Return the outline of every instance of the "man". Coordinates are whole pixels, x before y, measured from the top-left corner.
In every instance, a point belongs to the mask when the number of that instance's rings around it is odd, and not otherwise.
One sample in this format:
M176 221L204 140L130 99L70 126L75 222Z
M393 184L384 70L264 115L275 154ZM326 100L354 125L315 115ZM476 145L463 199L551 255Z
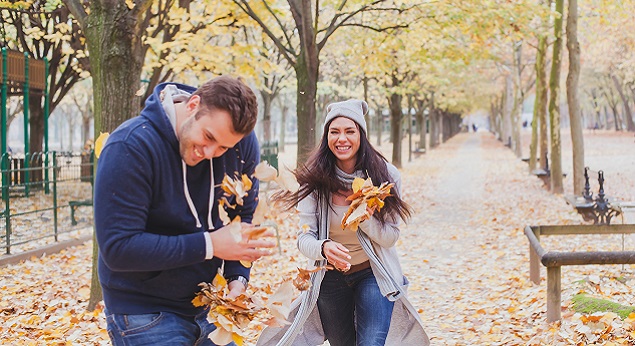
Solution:
M241 265L239 260L254 261L266 254L275 243L263 240L237 241L219 218L218 201L224 195L219 185L225 175L232 177L252 174L260 159L258 145L253 129L257 119L257 102L253 91L239 80L223 76L207 82L198 89L184 85L171 83L158 85L139 116L127 121L111 134L100 156L95 184L95 219L97 239L99 246L99 275L105 301L108 331L114 345L213 345L207 335L216 328L206 321L206 312L191 303L200 282L210 282L221 267L224 276L228 279L231 295L237 296L246 289L250 270ZM250 222L257 203L257 180L240 205L228 210L231 219L240 215L242 222ZM235 205L235 197L231 196L228 200Z

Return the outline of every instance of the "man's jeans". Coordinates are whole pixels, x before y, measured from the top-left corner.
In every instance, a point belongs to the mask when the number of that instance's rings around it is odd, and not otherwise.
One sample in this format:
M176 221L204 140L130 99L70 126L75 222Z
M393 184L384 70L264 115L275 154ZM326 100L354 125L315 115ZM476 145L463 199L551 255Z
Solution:
M349 275L345 275L335 270L327 271L321 285L319 297L317 303L323 328L326 336L331 346L350 346L354 345L371 346L384 346L389 328L394 304L381 294L379 287L371 269L369 268Z
M208 323L206 319L207 312L204 312L194 317L165 312L148 314L134 315L110 314L106 310L107 330L109 335L114 346L159 345L190 346L194 345L199 346L216 346L207 336L217 328L212 324ZM233 342L228 345L236 345Z

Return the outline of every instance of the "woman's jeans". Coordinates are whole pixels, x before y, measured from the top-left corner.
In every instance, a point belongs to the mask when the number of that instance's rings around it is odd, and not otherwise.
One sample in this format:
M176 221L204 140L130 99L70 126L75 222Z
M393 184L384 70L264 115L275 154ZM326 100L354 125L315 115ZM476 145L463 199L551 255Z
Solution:
M347 275L335 270L327 271L321 285L319 297L317 303L323 328L327 339L332 346L350 346L354 345L367 346L384 346L390 325L391 317L394 304L381 294L379 287L371 269L369 268Z
M114 346L152 345L197 346L216 346L207 336L217 328L206 320L207 311L195 316L185 316L168 312L134 315L110 314L106 310L107 330ZM232 341L229 345L236 345Z

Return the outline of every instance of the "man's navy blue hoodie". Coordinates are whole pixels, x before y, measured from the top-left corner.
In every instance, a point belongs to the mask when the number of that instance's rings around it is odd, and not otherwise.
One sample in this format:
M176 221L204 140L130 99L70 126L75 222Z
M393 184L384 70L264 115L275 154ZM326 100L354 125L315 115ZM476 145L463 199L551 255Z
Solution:
M96 233L99 246L99 276L107 309L110 313L127 314L140 314L166 311L189 315L196 315L202 310L193 306L191 301L199 290L198 283L211 281L223 263L222 259L205 260L206 248L204 234L209 228L218 229L223 226L218 214L218 200L224 195L219 186L225 174L231 177L247 174L250 178L260 160L258 143L254 133L247 134L235 147L213 160L214 180L216 184L212 210L213 227L208 227L208 217L210 193L210 163L207 159L193 167L186 167L187 185L183 182L183 166L177 138L160 101L160 93L166 84L155 87L153 95L148 99L140 115L125 122L110 135L99 159L94 198ZM254 179L254 185L244 200L243 206L237 206L236 210L228 209L231 218L240 215L243 222L250 222L257 203L258 182ZM224 276L241 275L249 279L249 270L236 261L225 261ZM186 199L184 186L187 186L202 225L199 227ZM195 88L170 82L188 93L195 92ZM235 204L234 196L228 200Z

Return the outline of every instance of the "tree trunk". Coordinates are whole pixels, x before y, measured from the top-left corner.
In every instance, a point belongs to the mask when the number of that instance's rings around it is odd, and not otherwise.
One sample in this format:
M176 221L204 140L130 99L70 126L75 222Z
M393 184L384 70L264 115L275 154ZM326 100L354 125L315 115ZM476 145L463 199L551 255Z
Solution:
M43 182L43 172L41 168L43 163L41 155L32 155L43 151L44 118L43 101L43 96L30 95L29 100L29 124L30 128L29 147L29 167L35 168L29 174L29 182ZM36 167L40 167L40 169L36 169Z
M279 152L283 152L285 151L286 129L286 121L288 109L288 106L282 101L280 102L281 118L280 134L279 139L280 137L278 148Z
M90 55L91 73L93 80L94 104L94 131L96 138L102 132L111 132L126 120L139 114L139 101L135 93L139 88L143 57L141 53L141 39L143 32L138 32L137 25L137 18L131 16L127 6L122 2L115 6L104 5L99 1L93 1L86 22L85 32ZM93 258L93 268L91 284L91 292L88 309L93 310L102 297L101 288L98 283L97 268L98 250L96 241L94 241Z
M412 114L414 106L413 105L413 98L411 94L409 97L408 95L408 113L407 118L406 116L408 122L407 126L408 134L408 162L412 162L412 153L413 149L412 144L412 121L413 117Z
M370 113L368 110L364 116L367 126L367 131L366 135L367 139L370 139L371 132L371 128ZM363 79L363 93L364 101L368 103L368 77L364 76Z
M261 90L261 95L263 102L263 138L264 142L271 142L271 112L272 96L271 94Z
M604 124L602 122L601 108L598 102L598 100L595 88L592 88L590 94L591 92L591 99L595 115L595 124L593 124L593 128L596 129L602 129L604 128Z
M415 119L417 126L417 132L419 136L419 139L417 147L415 149L419 151L426 149L426 134L425 113L424 115L425 109L425 104L423 100L416 100L417 106L415 115Z
M540 35L536 56L535 71L536 69L536 94L534 106L532 126L532 136L530 148L530 155L529 168L530 172L536 169L536 164L538 156L540 154L541 164L544 164L546 157L546 153L543 159L543 150L546 150L546 143L543 149L542 143L544 138L546 141L546 108L547 98L546 69L547 39L547 35ZM540 153L537 153L538 141L540 137L541 149ZM538 136L538 124L540 124L540 136Z
M436 108L434 100L434 93L432 91L430 101L429 122L429 134L430 136L429 141L429 145L430 149L435 148L439 143L439 138L438 134L439 126L438 124L439 120L439 110Z
M383 111L380 106L377 106L376 110L377 134L377 141L376 143L378 147L381 145L382 135L384 124L382 111Z
M573 180L574 194L577 196L582 195L585 183L584 174L584 145L582 129L582 120L580 112L578 89L580 70L580 48L577 36L577 22L578 18L577 7L577 0L568 0L568 13L566 29L567 37L567 47L569 54L569 71L566 82L567 92L567 99L569 111L572 146L573 162Z
M513 88L512 75L508 73L505 79L504 106L502 113L503 118L502 135L502 139L504 144L511 147L512 127L512 115L514 104Z
M559 83L560 79L562 42L563 10L563 4L564 0L556 0L556 12L560 14L555 20L554 26L556 39L553 45L552 64L549 85L550 92L549 109L549 114L551 125L551 154L550 170L551 191L560 195L563 191L563 186L561 156L560 118L559 101L559 94L560 88Z
M402 140L401 136L402 126L402 111L401 107L402 95L394 93L389 96L390 120L391 126L390 130L393 141L392 160L392 164L398 168L402 168L401 153L401 149ZM398 86L399 82L396 77L393 76L392 81L392 87Z
M90 132L90 123L91 117L87 116L83 116L82 119L82 145L84 145L85 146L89 138Z
M629 99L625 94L622 86L616 75L612 75L611 77L614 83L616 89L622 101L624 108L627 131L634 132L635 130L635 123L633 122L633 118L631 110L629 106Z
M512 148L515 154L519 159L522 155L522 152L520 130L524 97L522 85L522 60L521 62L522 54L522 44L519 42L514 42L514 65L515 79L513 97L514 97L511 117L512 133Z
M302 54L296 65L295 69L297 80L297 122L298 126L297 155L297 164L299 165L305 162L310 152L316 145L316 132L321 132L316 130L316 103L318 70L317 61L317 55L313 58L316 60L312 66L305 61L306 57Z

